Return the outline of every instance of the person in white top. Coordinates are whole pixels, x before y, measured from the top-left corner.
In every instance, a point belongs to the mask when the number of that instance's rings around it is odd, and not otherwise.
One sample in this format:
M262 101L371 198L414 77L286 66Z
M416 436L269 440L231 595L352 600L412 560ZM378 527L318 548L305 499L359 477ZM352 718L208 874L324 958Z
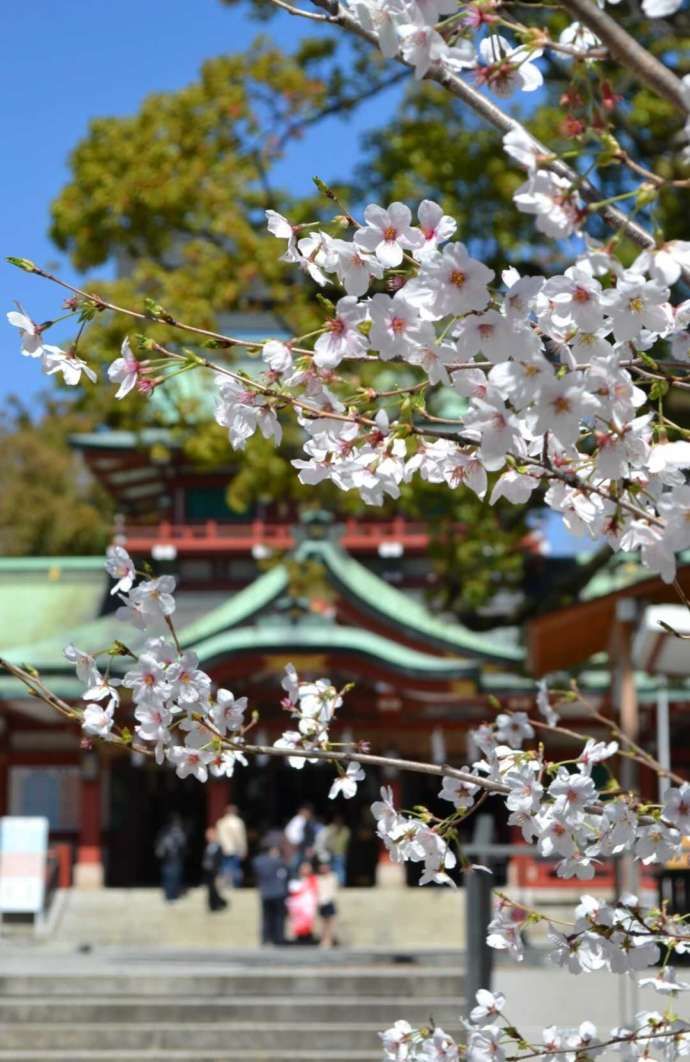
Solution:
M216 825L217 834L222 853L221 866L221 878L228 887L239 887L242 882L242 869L241 865L247 854L247 837L245 825L239 814L238 809L235 805L229 805Z
M284 835L293 850L291 865L294 872L302 861L312 859L315 853L315 847L318 834L323 827L315 820L314 810L311 804L306 803L301 805L296 814L290 819L285 828Z

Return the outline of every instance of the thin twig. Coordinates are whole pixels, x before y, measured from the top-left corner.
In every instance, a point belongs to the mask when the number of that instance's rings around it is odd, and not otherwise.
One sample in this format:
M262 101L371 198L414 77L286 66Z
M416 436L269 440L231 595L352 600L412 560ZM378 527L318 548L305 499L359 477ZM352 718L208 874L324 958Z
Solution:
M435 81L471 108L477 115L503 133L515 130L529 138L543 156L542 165L568 180L577 188L583 199L589 203L599 203L601 196L599 190L564 162L555 156L553 152L535 138L519 121L505 113L502 109L458 76L452 73L436 61L425 74L425 79ZM634 243L643 248L651 248L656 245L654 238L644 227L633 221L613 205L608 204L597 207L597 211L613 231L624 231ZM378 48L378 38L376 34L365 29L335 0L312 0L316 5L332 15L336 22L349 32L358 36ZM395 58L398 63L412 69L413 65L398 54Z
M284 0L271 0L275 5L293 15L318 22L327 23L331 23L335 21L333 17L303 10L292 6Z
M669 101L680 111L685 114L690 113L690 106L684 86L678 77L639 43L614 19L590 0L559 0L560 4L571 16L591 29L607 48L613 58L619 61L627 70L631 70L639 79L656 93Z

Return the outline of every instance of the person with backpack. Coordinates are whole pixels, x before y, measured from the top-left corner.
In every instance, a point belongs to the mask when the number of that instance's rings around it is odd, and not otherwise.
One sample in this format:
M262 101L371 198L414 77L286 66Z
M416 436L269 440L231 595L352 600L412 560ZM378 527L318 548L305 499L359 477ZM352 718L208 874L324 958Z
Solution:
M166 902L175 902L182 893L184 870L184 860L187 847L187 840L180 815L174 812L159 833L155 845L155 854L161 865L161 882Z

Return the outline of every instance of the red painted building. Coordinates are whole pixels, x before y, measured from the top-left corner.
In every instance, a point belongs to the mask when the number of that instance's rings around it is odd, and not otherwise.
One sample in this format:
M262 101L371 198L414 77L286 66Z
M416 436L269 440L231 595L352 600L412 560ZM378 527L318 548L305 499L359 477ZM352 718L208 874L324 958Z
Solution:
M239 521L227 508L224 494L231 468L200 475L164 428L138 433L102 431L74 439L87 464L116 499L120 513L115 535L135 557L178 577L177 632L183 647L193 649L215 682L247 697L262 713L256 733L272 742L287 725L279 704L279 682L284 665L291 660L305 678L327 675L338 685L354 683L334 735L367 739L377 751L442 762L466 763L468 730L494 712L496 701L510 709L533 709L534 679L527 673L522 632L502 627L481 635L427 610L423 593L432 578L427 528L400 519L333 522L321 513L301 522L287 506L273 502ZM153 838L172 809L182 812L195 842L190 857L191 875L198 864L204 822L216 820L232 791L255 839L267 828L282 825L302 799L312 799L323 814L333 810L326 798L333 771L327 767L309 767L297 773L278 761L238 770L234 780L203 785L103 745L85 752L80 746L80 734L8 677L0 675L0 814L49 814L52 842L67 845L78 883L136 885L158 880ZM65 699L77 699L81 688L61 650L69 641L88 651L102 650L126 633L113 614L114 604L100 558L0 559L0 612L4 618L0 649L11 661L37 666L48 686ZM663 591L616 567L617 587L598 579L587 616L554 613L529 631L532 674L581 668L581 687L605 711L612 709L605 634L610 596L661 595ZM349 877L352 884L372 884L378 850L366 809L382 782L395 784L404 807L433 801L439 786L421 776L383 777L371 771L358 799L341 806L354 829ZM656 680L640 673L632 676L641 735L651 732ZM685 711L690 694L682 683L672 691L677 719ZM126 670L126 663L115 658L112 670Z

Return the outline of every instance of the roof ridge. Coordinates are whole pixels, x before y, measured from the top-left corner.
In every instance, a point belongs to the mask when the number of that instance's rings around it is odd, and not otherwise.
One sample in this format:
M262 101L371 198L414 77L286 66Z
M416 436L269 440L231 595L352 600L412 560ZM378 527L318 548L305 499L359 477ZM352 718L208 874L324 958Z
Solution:
M315 554L320 556L336 582L365 604L366 609L383 617L395 626L404 628L420 636L425 641L438 647L514 664L524 661L525 653L522 647L496 643L488 634L474 632L460 624L436 618L425 605L387 583L331 540L304 539L294 552L297 559Z

